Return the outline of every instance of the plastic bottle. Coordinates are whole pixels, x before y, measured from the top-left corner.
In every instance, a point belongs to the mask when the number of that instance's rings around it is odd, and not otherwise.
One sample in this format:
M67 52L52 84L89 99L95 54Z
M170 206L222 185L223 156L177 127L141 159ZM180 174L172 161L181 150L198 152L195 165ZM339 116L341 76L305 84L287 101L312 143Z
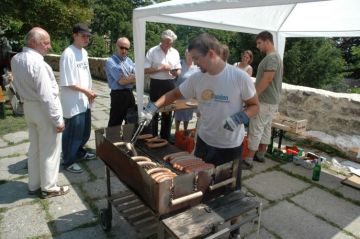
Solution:
M320 177L321 169L321 165L319 161L317 161L316 164L313 169L313 173L312 180L317 181L319 181Z

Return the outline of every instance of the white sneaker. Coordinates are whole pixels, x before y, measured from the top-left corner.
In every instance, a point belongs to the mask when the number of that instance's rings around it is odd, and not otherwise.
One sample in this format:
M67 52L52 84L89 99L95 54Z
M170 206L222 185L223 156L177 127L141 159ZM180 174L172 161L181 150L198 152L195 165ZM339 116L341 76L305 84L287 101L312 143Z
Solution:
M78 163L74 163L65 169L68 171L74 173L82 173L83 171L83 170L80 165L76 164Z
M84 161L85 160L91 160L96 158L96 154L88 152L83 156Z

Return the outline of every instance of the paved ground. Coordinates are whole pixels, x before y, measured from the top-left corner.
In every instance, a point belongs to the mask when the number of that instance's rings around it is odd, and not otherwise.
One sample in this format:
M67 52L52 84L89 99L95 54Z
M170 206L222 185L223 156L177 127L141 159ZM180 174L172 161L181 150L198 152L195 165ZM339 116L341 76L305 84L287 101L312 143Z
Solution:
M106 189L104 165L101 160L93 160L82 163L86 170L83 174L75 175L61 170L59 180L61 184L71 184L71 192L65 196L42 200L35 196L28 196L27 191L26 151L29 146L27 132L15 132L17 133L0 136L0 239L29 238L88 238L136 238L136 234L129 226L124 219L115 213L112 230L108 233L103 232L99 223L98 211L106 206ZM261 224L260 238L322 239L333 238L360 238L360 191L345 186L340 183L344 176L334 174L323 170L320 181L315 183L311 178L311 170L289 163L284 164L268 159L265 164L255 164L255 168L243 172L243 190L252 192L257 195L264 205ZM106 127L108 119L109 107L109 98L98 97L92 109L92 125L94 129ZM255 238L255 225L248 223L240 230L244 238ZM109 91L105 83L94 82L96 91L102 95L108 95ZM117 192L126 189L116 177L112 177L112 191ZM93 133L87 145L90 149L95 149L95 141Z

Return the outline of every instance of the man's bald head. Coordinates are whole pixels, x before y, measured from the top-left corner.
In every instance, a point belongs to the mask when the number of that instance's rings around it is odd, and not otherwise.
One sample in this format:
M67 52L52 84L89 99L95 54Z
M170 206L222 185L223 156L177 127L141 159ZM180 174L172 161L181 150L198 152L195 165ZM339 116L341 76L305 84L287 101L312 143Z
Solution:
M50 37L47 31L39 27L34 27L27 33L25 38L26 44L28 47L33 49L37 51L42 55L46 55L51 47Z
M130 48L130 43L129 39L125 37L122 37L118 39L116 43L117 54L122 57L126 57Z

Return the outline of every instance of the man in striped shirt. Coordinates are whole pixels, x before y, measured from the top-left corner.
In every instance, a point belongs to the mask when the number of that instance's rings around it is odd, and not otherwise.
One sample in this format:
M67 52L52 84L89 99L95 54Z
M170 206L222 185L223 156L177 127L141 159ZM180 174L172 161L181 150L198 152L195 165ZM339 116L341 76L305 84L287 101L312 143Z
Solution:
M16 54L13 58L11 64L14 79L13 83L15 89L19 94L24 103L24 107L25 119L28 125L30 145L28 155L29 194L37 194L41 189L43 198L62 195L69 192L69 186L57 186L60 161L61 141L62 132L64 129L63 113L59 97L59 88L55 79L52 69L44 60L44 55L46 55L51 47L50 36L44 29L35 26L26 36L26 45L21 53Z

